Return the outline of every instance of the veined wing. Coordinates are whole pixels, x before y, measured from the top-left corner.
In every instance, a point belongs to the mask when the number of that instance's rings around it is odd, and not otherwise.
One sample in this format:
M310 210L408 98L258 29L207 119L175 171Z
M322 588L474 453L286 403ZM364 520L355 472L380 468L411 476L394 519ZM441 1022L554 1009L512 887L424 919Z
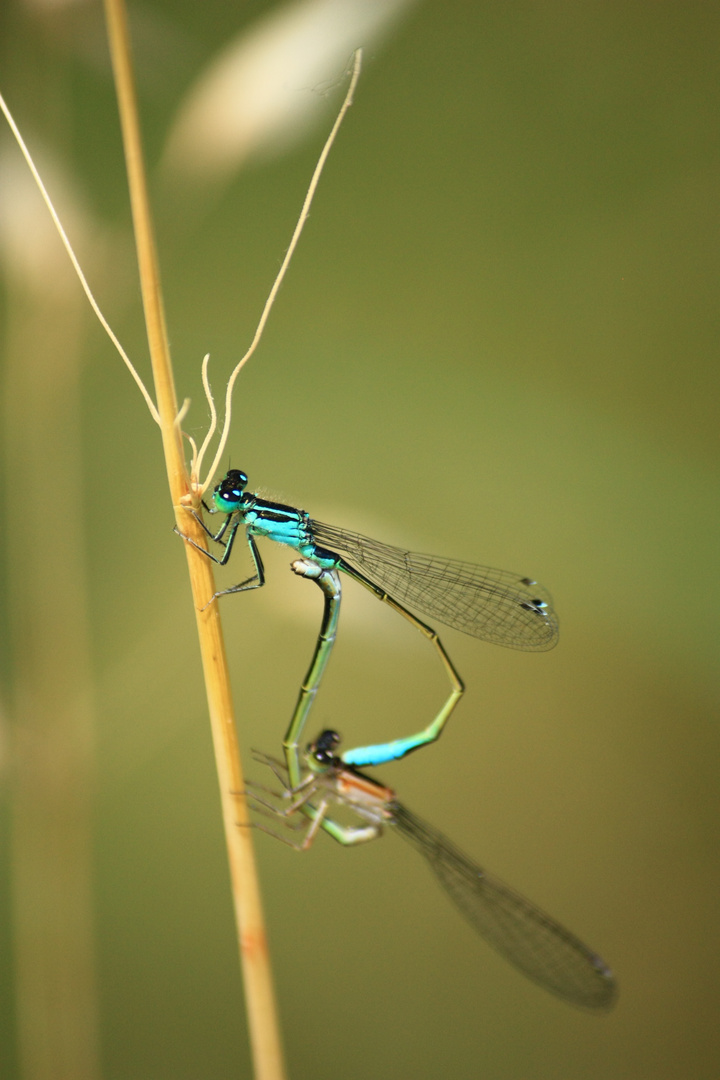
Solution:
M445 890L476 931L507 960L527 976L548 990L576 1005L602 1009L611 1007L617 995L617 987L612 973L603 960L571 933L529 901L501 882L489 876L443 835L398 803L392 805L393 819L400 833L424 855Z
M514 573L438 556L417 553L381 543L365 536L312 520L311 529L317 543L344 557L350 565L395 599L451 627L487 641L514 648L536 651L547 651L557 643L558 624L548 592L530 579Z

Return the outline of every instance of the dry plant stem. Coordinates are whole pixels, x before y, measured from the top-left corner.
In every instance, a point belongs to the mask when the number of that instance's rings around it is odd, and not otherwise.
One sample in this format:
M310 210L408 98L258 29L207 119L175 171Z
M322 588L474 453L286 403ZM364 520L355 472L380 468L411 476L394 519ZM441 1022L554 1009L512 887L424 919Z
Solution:
M283 1080L285 1073L271 973L253 849L243 789L243 774L238 749L227 665L218 604L208 604L215 590L211 562L189 544L185 544L197 621L219 782L249 1021L251 1048L257 1080ZM169 483L178 526L190 537L202 543L201 527L181 508L180 499L189 493L179 430L174 422L178 411L168 348L156 255L144 171L131 63L126 14L123 0L104 0L121 119L135 229L144 306Z

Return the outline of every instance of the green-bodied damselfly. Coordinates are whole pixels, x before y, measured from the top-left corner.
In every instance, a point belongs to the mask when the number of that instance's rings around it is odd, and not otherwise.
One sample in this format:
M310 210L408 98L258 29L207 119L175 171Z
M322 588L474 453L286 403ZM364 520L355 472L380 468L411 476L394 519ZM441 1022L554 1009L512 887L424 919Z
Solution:
M298 840L258 826L298 850L307 850L321 827L343 845L352 845L378 838L385 827L398 833L424 856L441 885L474 929L509 962L535 982L574 1005L603 1010L613 1005L618 991L612 971L602 959L567 929L511 888L491 876L434 827L423 821L397 800L395 792L348 765L336 753L340 741L337 732L326 730L308 747L303 757L305 775L299 784L291 788L286 767L266 755L256 755L256 759L270 766L285 788L273 803L258 792L267 790L249 785L250 793L260 811L274 814L290 829L295 825L294 814L304 814ZM329 816L332 806L350 809L364 823L359 826L342 825Z

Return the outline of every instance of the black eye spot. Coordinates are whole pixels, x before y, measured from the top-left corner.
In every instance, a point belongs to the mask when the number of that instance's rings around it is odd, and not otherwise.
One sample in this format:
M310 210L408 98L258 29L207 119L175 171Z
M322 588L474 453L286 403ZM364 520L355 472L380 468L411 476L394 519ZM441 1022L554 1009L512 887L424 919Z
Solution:
M526 577L521 579L520 584L528 587L533 585L537 583L532 579Z

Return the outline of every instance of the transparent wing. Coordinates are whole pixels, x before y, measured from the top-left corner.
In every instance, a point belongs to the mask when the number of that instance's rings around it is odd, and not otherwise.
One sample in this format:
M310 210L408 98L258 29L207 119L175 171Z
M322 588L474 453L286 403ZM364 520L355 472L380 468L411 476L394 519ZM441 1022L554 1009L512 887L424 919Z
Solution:
M535 582L518 574L436 556L411 552L312 519L310 528L317 543L344 557L350 565L393 598L451 627L490 642L524 650L543 651L554 647L558 637L558 625L549 594Z
M391 808L394 822L400 833L424 855L445 890L476 931L506 959L527 976L548 990L577 1005L592 1008L609 1008L615 1000L617 989L613 974L604 961L571 933L526 899L496 879L489 876L439 832L399 804L394 802Z

